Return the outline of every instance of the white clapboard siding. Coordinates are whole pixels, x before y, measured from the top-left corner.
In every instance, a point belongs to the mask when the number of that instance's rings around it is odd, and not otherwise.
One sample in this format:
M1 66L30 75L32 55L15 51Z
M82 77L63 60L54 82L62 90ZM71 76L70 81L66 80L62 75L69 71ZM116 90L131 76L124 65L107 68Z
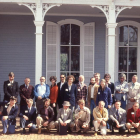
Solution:
M51 75L52 76L58 76L56 75L57 71L57 53L56 55L57 51L57 24L52 22L46 22L46 81L49 85L50 83L49 79Z
M84 69L85 82L88 86L91 77L93 76L94 70L94 45L95 41L94 43L95 38L94 33L95 35L95 23L87 23L89 24L85 24L84 27L84 50L83 48L84 52L84 58L83 62L84 60L83 64L84 62L84 66L83 70Z

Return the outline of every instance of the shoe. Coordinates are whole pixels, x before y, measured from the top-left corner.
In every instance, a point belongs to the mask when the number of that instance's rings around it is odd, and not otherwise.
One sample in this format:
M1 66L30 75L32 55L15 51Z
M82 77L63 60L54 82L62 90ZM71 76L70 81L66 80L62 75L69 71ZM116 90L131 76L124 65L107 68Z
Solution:
M112 134L114 134L114 128L112 126Z
M128 134L131 134L131 129L128 129Z
M94 136L97 136L98 135L96 131L94 134Z
M21 134L26 134L26 132L25 128L24 128Z
M81 130L80 130L76 132L79 134L81 134Z
M38 129L38 134L41 134L41 128Z

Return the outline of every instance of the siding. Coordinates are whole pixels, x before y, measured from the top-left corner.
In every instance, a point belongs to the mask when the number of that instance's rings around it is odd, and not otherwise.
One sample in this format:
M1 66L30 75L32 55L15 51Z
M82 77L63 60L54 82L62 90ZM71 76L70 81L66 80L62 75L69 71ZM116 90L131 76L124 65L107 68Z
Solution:
M30 77L31 81L31 83L34 87L35 81L35 30L35 26L33 22L34 19L33 16L28 16L0 15L0 96L0 100L3 100L3 82L8 79L8 73L12 70L15 74L15 81L18 81L19 85L23 84L24 82L24 78L26 77ZM105 71L105 26L106 20L105 18L97 17L64 17L46 16L44 21L51 21L56 23L61 20L66 19L76 19L81 21L85 23L85 24L91 22L95 22L95 70L93 71L101 73L101 77L102 79ZM42 71L42 75L46 76L46 22L43 27L43 49L42 54L43 52L43 56L42 65L43 63ZM133 20L139 22L140 22L140 19L118 18L117 21L118 22L125 20Z

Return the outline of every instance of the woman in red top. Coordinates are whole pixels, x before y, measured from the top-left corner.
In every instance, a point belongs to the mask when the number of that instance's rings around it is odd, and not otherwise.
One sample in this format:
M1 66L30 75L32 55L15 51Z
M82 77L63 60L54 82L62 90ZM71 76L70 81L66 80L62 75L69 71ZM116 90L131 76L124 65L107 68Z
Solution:
M51 104L50 104L54 111L54 121L56 121L57 115L56 103L58 95L58 86L56 84L57 78L55 76L51 76L50 79L51 84L50 89L50 96Z

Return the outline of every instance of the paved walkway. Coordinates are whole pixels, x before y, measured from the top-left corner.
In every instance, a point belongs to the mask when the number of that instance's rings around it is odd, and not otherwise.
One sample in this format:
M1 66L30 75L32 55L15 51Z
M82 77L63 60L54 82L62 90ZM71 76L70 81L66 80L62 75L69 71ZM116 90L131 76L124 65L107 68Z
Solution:
M1 135L0 136L0 140L43 140L41 139L47 140L45 139L49 140L53 139L60 140L58 139L62 140L69 139L69 140L73 139L77 140L82 139L82 140L93 139L104 139L108 140L113 139L127 139L140 140L140 134L136 135L133 130L131 135L128 135L126 130L126 136L120 136L116 130L115 135L112 135L110 131L108 133L106 136L102 136L99 134L98 136L94 136L94 132L93 131L89 131L87 134L83 134L81 131L81 134L77 134L75 133L69 134L65 136L61 136L57 134L55 129L53 130L49 133L47 133L46 129L42 129L42 134L37 134L37 128L34 133L30 134L29 134L27 129L27 134L23 135L21 135L22 129L16 129L16 133L15 134L11 134ZM2 133L2 125L0 121L0 134ZM19 119L17 119L17 126L19 126Z

